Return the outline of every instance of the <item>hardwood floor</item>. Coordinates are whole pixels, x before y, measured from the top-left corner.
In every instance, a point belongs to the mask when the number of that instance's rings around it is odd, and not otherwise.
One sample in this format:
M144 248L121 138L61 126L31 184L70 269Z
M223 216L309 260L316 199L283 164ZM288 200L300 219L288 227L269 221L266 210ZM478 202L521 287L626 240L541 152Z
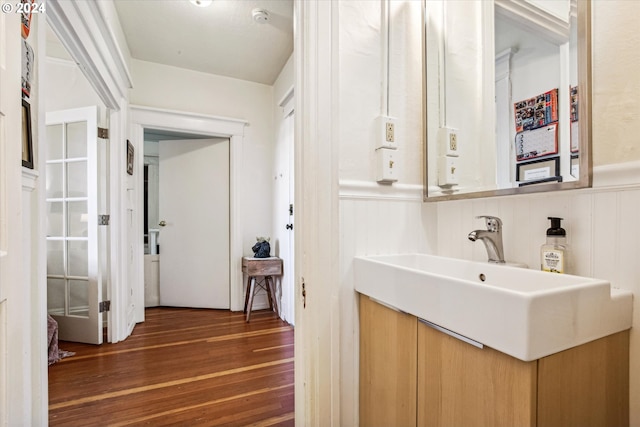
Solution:
M253 311L250 324L245 322L243 314L220 310L169 308L154 308L146 310L146 321L136 326L132 335L124 342L96 346L60 341L60 348L77 354L49 367L49 426L290 426L294 426L294 346L293 329L270 311Z

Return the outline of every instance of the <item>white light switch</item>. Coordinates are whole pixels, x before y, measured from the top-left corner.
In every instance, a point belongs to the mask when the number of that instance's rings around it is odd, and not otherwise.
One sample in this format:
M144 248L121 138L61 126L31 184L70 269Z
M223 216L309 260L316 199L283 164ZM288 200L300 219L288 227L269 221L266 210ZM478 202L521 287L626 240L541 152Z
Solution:
M397 151L393 149L383 148L376 149L377 163L377 182L383 182L388 183L397 181L398 168L397 157Z
M456 157L440 156L438 164L438 186L450 186L459 184L458 177L458 161Z

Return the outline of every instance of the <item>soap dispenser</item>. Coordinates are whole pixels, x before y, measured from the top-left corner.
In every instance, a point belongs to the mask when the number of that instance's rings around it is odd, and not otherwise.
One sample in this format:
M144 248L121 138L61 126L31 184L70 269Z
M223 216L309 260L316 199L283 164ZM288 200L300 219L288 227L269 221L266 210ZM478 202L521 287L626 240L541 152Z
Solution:
M566 232L561 226L561 222L562 218L554 217L547 217L551 222L551 227L546 230L546 243L541 246L541 270L556 273L568 273L569 262L568 257L569 248L566 242Z

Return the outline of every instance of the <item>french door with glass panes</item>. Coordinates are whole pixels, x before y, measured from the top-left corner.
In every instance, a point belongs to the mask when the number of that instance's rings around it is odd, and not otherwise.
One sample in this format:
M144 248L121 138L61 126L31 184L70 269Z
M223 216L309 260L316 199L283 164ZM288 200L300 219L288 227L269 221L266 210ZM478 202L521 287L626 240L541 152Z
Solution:
M47 168L46 172L47 250L47 301L48 313L57 320L59 328L59 338L63 340L97 344L101 344L103 339L101 314L99 310L99 302L102 295L102 278L100 273L98 231L98 169L97 106L46 113Z

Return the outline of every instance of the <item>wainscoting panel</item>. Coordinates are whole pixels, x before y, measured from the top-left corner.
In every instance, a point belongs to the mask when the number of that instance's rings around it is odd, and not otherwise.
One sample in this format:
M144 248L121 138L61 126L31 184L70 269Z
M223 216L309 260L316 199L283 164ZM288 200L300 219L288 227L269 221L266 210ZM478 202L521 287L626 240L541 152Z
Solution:
M427 210L427 215L423 212L421 199L417 197L412 200L407 198L395 199L384 195L378 198L370 194L366 196L341 193L340 208L340 267L341 291L339 296L341 315L341 374L341 395L351 397L352 401L358 402L358 386L359 352L358 307L354 284L352 261L355 256L400 253L412 253L422 251L427 245L426 232L430 228L422 222L429 220L428 215L435 213L435 209ZM351 407L341 407L341 425L358 425L358 405ZM435 218L430 219L435 222Z

